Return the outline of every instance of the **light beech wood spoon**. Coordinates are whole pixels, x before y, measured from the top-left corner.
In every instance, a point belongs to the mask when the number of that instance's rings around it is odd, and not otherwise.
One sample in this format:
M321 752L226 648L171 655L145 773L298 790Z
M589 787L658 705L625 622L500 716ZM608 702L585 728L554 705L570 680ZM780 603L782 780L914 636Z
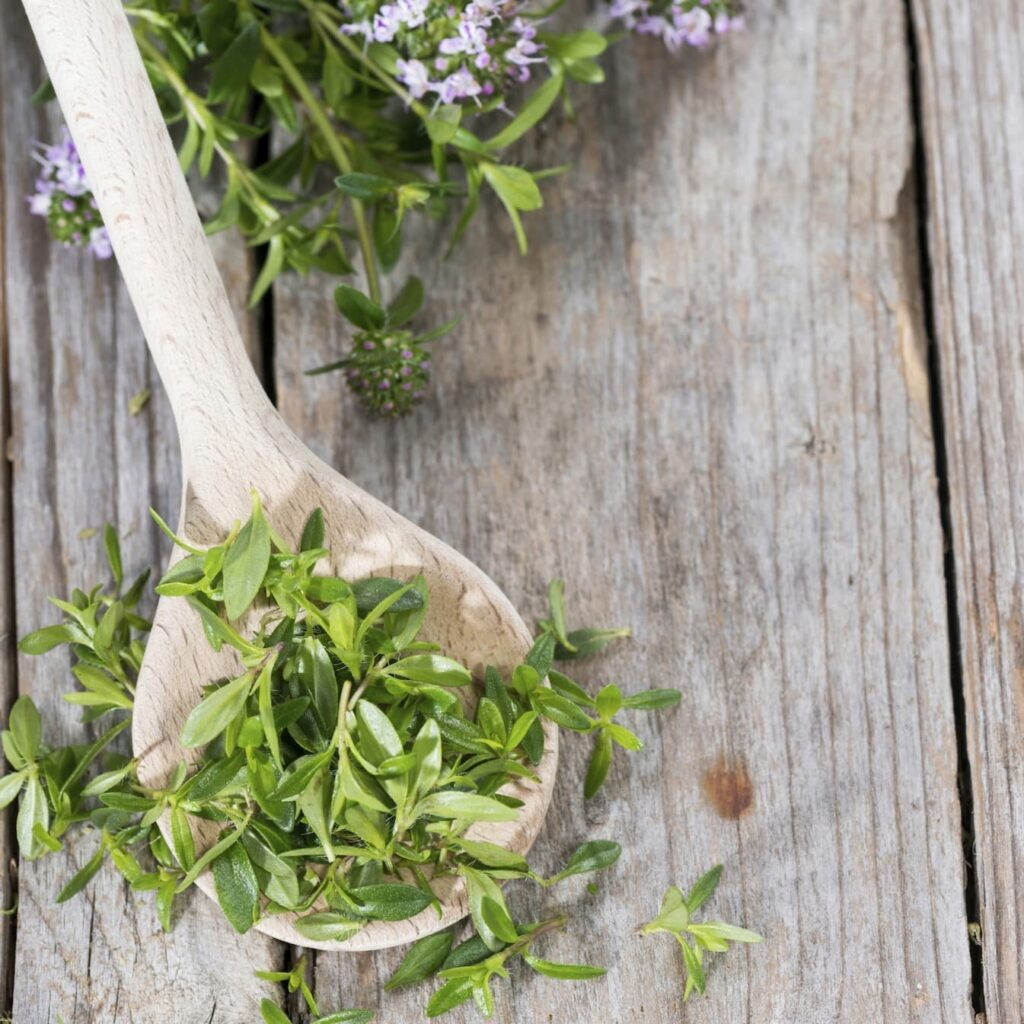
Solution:
M531 634L503 592L471 562L348 481L312 454L287 426L268 400L251 366L120 0L23 0L66 120L82 159L153 358L168 393L179 432L183 466L183 492L179 531L196 545L220 543L235 521L248 518L251 489L259 491L272 526L296 545L306 518L317 507L323 507L333 563L323 569L353 580L376 574L405 578L422 572L430 587L430 603L422 634L479 675L488 663L508 672L529 650ZM182 599L160 599L139 680L133 724L133 745L142 782L156 788L187 755L179 743L182 726L206 683L238 672L229 652L213 653L194 613ZM293 914L268 917L255 927L277 939L322 949L369 950L403 944L452 924L467 912L462 880L440 879L435 886L444 908L441 918L431 909L402 922L373 922L345 942L313 942L295 931ZM538 834L550 799L557 761L557 728L545 722L545 753L539 768L540 784L520 783L507 790L526 802L515 822L476 825L471 833L525 854ZM212 877L207 873L198 884L212 896ZM196 829L200 842L209 845L213 836Z

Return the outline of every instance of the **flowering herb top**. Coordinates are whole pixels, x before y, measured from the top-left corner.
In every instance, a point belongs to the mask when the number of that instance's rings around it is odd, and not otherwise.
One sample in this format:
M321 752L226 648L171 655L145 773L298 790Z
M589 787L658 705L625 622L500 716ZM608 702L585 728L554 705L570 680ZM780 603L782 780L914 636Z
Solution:
M66 246L84 246L98 258L107 259L113 254L107 230L103 224L74 143L65 127L60 141L51 145L40 145L33 156L39 165L39 172L35 182L35 192L28 200L33 214L47 218L52 237Z
M532 64L549 68L544 44L538 40L537 24L526 17L518 0L472 0L453 3L449 0L396 0L395 4L363 0L343 7L351 22L340 27L343 33L364 38L367 42L389 43L395 46L395 75L414 100L433 95L443 104L469 101L496 100L503 105L506 92L513 86L530 81Z
M744 20L731 0L610 0L609 11L613 17L622 20L627 27L642 35L651 35L661 38L669 50L674 52L686 46L702 49L708 47L715 37L742 30L744 26Z
M488 191L504 205L521 251L527 250L522 216L543 207L539 182L554 171L519 167L513 152L520 140L557 109L571 112L570 90L605 80L599 61L611 39L598 31L559 28L537 0L279 0L239 3L217 0L128 0L125 7L166 120L177 132L181 165L206 177L218 163L223 171L222 203L206 227L211 233L234 227L265 255L250 296L255 305L284 270L346 277L362 270L367 301L387 309L402 286L388 287L383 277L398 264L409 215L453 216L451 245L458 243ZM415 339L440 335L425 324L418 333L354 336L328 367L345 371L345 381L365 407L388 417L408 413L426 390L428 376ZM106 257L111 249L69 139L40 151L42 169L31 209L47 217L54 237ZM685 44L701 47L740 24L735 0L614 0L604 10L640 33L659 35L673 49ZM254 162L254 138L268 138L275 125L293 142Z

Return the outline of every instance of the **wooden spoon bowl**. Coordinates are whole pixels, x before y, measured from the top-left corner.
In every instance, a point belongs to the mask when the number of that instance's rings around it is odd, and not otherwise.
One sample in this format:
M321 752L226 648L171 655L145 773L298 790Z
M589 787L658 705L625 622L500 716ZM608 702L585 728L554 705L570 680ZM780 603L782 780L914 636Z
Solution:
M200 547L221 542L236 521L248 518L251 490L258 490L270 522L287 541L297 544L305 520L316 507L323 508L331 562L324 570L352 580L378 574L403 578L423 573L431 595L422 634L480 676L489 663L508 673L530 647L530 633L508 599L482 571L457 552L377 501L315 457L285 424L267 398L249 362L120 0L23 0L32 26L91 184L150 349L170 398L181 441L184 486L179 532ZM238 673L234 652L211 650L195 613L181 599L160 599L137 688L133 725L133 746L141 782L158 788L181 761L196 759L180 745L181 728L207 682ZM255 926L275 938L320 949L372 950L409 942L452 924L467 913L466 889L460 879L442 878L434 885L444 910L440 917L431 908L404 922L372 922L345 942L313 942L296 932L293 913L267 917ZM538 768L539 783L515 783L506 790L526 802L515 822L477 824L469 833L525 854L539 831L551 796L557 762L557 728L545 723L545 754ZM210 823L195 821L201 849L213 842ZM210 873L199 877L200 888L213 895Z

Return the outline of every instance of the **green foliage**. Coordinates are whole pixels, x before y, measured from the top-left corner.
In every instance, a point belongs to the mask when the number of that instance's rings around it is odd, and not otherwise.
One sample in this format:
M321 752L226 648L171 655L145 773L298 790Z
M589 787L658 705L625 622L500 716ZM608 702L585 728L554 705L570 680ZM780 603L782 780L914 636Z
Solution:
M607 969L590 965L557 963L536 957L531 951L533 943L547 933L564 927L568 918L559 916L535 925L518 926L509 918L502 925L508 929L508 939L489 944L480 933L467 941L457 948L436 973L442 984L433 994L426 1007L427 1018L438 1017L472 999L483 1016L489 1018L494 1013L493 979L509 979L508 961L520 956L534 971L547 977L562 980L587 980L603 976Z
M506 154L566 99L567 82L597 82L601 76L595 60L608 44L597 32L543 33L550 61L535 68L535 88L508 88L485 103L433 103L412 97L397 76L398 49L377 43L368 46L342 31L351 20L332 0L292 0L252 4L212 0L197 4L180 0L132 0L125 7L166 122L177 131L180 166L206 177L220 164L224 182L219 208L206 225L211 233L235 226L252 246L263 247L264 257L249 300L257 304L281 272L320 272L335 278L353 275L361 262L367 293L347 283L338 288L338 308L365 336L354 337L351 354L320 369L353 369L353 360L370 340L379 353L410 348L444 332L395 333L424 303L422 291L413 303L403 289L386 308L381 277L399 261L408 214L455 218L454 245L477 210L481 182L485 182L506 208L522 250L527 246L520 214L542 207L538 181L543 175L507 161ZM420 400L428 378L420 374L403 393L371 401L381 383L359 384L369 376L362 367L347 378L365 407L389 416L404 415ZM263 163L253 163L253 141L274 132L293 139ZM245 594L240 580L231 587L229 618ZM505 125L485 140L497 117ZM393 330L382 335L387 318Z
M723 869L719 864L703 875L687 895L673 885L666 891L656 917L642 926L640 934L647 935L661 932L673 935L681 947L686 977L683 999L688 1000L694 991L703 994L706 987L706 977L703 964L704 953L727 952L730 942L751 944L762 942L761 936L744 928L718 921L695 922L692 917L713 895L719 883Z
M215 547L198 549L156 521L186 551L155 587L164 598L187 600L210 646L234 648L240 667L234 676L209 682L184 724L182 743L200 752L194 768L181 764L160 790L139 783L133 761L107 748L128 725L149 622L136 612L147 577L143 574L124 592L120 550L112 529L103 536L115 587L74 592L70 601L54 600L64 620L25 637L20 647L30 654L70 645L79 688L65 696L92 722L109 715L113 723L92 742L51 749L44 743L41 719L29 697L18 699L0 740L13 770L0 781L0 805L22 796L16 827L24 856L36 857L59 848L71 823L90 824L100 838L94 854L57 895L66 901L82 890L108 857L135 888L155 891L162 920L170 927L173 899L209 868L223 913L243 933L268 914L293 911L301 933L314 940L348 939L372 920L401 921L437 904L428 878L455 873L465 878L477 931L492 953L518 940L499 882L520 877L544 884L609 867L619 858L619 844L604 839L583 844L552 879L538 877L522 856L466 834L473 823L513 821L521 803L503 792L509 781L531 780L543 750L541 719L639 749L614 717L626 703L612 686L592 697L550 666L565 633L560 587L553 587L552 618L510 680L488 667L482 680L418 635L430 602L426 581L375 577L353 582L313 573L326 556L323 515L314 510L295 552L276 534L254 494L251 516ZM197 818L218 824L216 840L200 848L192 827ZM400 310L384 316L406 316L419 298L414 285ZM166 816L169 826L166 840L155 824ZM407 967L406 978L424 970L421 963Z
M639 740L615 719L624 709L658 709L678 701L677 691L649 690L624 697L616 686L604 686L594 695L551 667L555 656L572 657L560 582L551 586L551 612L526 658L507 679L490 667L481 680L418 635L430 602L426 581L375 577L353 582L313 572L328 555L322 512L311 513L296 552L277 535L254 494L252 515L220 544L203 550L178 537L154 514L157 524L187 552L157 583L157 594L188 601L210 645L233 648L241 666L236 676L210 682L183 727L183 743L201 749L195 767L180 764L160 790L139 783L133 761L110 747L128 725L150 622L137 611L149 573L125 588L117 534L108 527L103 537L115 585L52 600L64 618L22 639L23 652L40 655L62 645L70 648L77 687L64 698L82 708L84 723L105 723L94 741L60 747L46 745L42 720L29 696L19 698L0 737L11 770L0 781L0 807L21 796L16 833L24 857L59 851L69 826L87 827L98 839L93 852L56 896L61 903L78 895L109 860L135 890L153 892L164 929L172 926L174 899L208 869L226 919L241 933L268 915L292 910L300 933L313 940L345 940L374 920L399 921L438 906L429 878L457 874L465 880L476 934L454 948L450 931L413 944L386 987L397 988L438 976L442 983L426 1007L430 1017L471 999L486 1016L493 1012L492 982L508 975L505 963L518 955L537 973L566 981L598 977L604 969L542 960L530 950L534 941L565 922L562 917L527 927L516 924L500 883L521 878L544 886L614 866L622 850L605 838L582 843L552 877L540 877L522 856L466 833L475 822L514 821L520 803L502 791L513 780L532 780L543 751L542 720L597 737L597 749L640 749ZM370 1021L369 1011L351 1010L320 1016L301 961L290 971L259 974L301 994L317 1024ZM689 929L699 948L742 939L714 924ZM213 844L202 848L192 827L198 818L220 826ZM266 999L260 1007L265 1024L280 1024L282 1010ZM695 908L714 890L705 878L689 897ZM600 646L629 631L604 630ZM166 839L156 823L167 818Z

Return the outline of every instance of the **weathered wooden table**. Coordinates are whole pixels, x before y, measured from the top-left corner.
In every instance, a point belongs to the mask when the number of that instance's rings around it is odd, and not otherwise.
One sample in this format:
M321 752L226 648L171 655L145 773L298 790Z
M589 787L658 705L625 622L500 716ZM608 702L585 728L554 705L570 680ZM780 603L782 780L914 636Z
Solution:
M654 45L622 46L609 62L609 84L584 99L577 124L556 125L530 161L573 159L574 175L547 188L545 214L531 218L532 257L518 258L501 211L489 207L454 260L439 261L438 234L424 229L408 257L450 308L467 314L455 340L438 349L436 389L419 414L395 426L365 420L335 377L304 378L302 370L340 354L345 333L323 281L284 280L260 316L242 314L256 361L287 420L328 462L483 566L526 612L539 613L548 577L566 575L578 621L634 625L636 641L587 671L588 678L683 688L684 704L671 715L640 721L647 752L617 766L604 795L584 808L576 796L585 748L566 741L564 774L536 858L550 866L585 836L622 836L628 853L596 897L549 894L578 908L570 932L546 946L553 959L585 952L611 969L606 982L574 985L533 978L500 993L497 1020L516 1024L614 1022L972 1022L1017 1024L1024 1013L1024 306L1024 16L1017 1L881 0L763 3L751 10L751 31L708 56L673 61ZM102 574L101 545L78 534L109 519L121 527L131 568L160 563L168 553L145 510L177 511L179 475L172 422L115 267L54 248L27 211L30 142L55 135L58 111L29 105L41 68L17 5L7 4L2 33L4 359L0 417L9 442L0 515L1 699L32 693L57 739L79 728L58 695L68 676L64 658L17 658L13 638L52 619L44 598ZM58 908L52 900L73 868L57 856L3 872L4 904L20 903L0 932L0 998L18 1024L253 1022L266 987L251 972L289 962L296 952L254 934L238 938L202 895L193 896L172 935L161 934L152 906L106 871L86 894ZM727 866L716 909L766 934L763 946L732 953L711 970L708 995L681 1008L681 971L672 942L634 936L670 881L685 885L718 859ZM398 954L315 958L315 986L325 1006L373 1006ZM253 270L244 249L225 237L214 242L240 304ZM381 1001L381 1024L420 1020L423 991ZM128 413L128 398L149 384L155 396L140 416ZM536 913L546 896L523 890L516 905ZM4 863L16 857L9 823L0 834Z

